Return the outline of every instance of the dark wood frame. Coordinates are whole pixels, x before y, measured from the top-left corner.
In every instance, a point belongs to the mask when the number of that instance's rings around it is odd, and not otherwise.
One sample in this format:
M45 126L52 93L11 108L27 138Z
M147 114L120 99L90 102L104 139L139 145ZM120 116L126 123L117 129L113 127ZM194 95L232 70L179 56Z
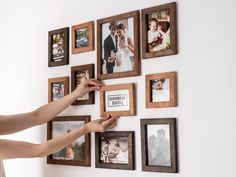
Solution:
M174 118L160 118L156 119L155 118L151 119L142 119L140 120L141 128L141 138L142 162L142 171L160 172L173 173L177 173L178 171L177 149L177 142L176 123L176 119ZM170 150L171 166L160 166L148 165L148 153L147 130L147 125L160 125L163 124L168 124L170 129Z
M51 31L48 32L48 67L52 67L56 66L67 65L69 64L69 27L64 28ZM58 33L64 33L64 55L65 55L63 59L62 57L62 61L57 62L53 62L52 59L52 36L56 34L60 34Z
M64 84L64 96L68 94L69 94L69 77L67 76L65 77L49 78L48 81L48 103L51 102L52 102L52 95L53 97L52 90L52 84L54 83L63 82Z
M177 72L168 72L164 73L161 73L146 75L146 108L158 108L173 107L177 106ZM164 78L165 79L170 79L170 101L156 102L152 102L152 96L151 80L162 79Z
M85 23L72 26L71 30L72 38L72 54L80 53L94 50L94 21L90 21L90 22ZM77 48L76 48L75 44L76 36L75 31L79 29L81 29L82 28L88 28L89 32L89 45L85 47Z
M136 11L134 11L110 17L97 20L97 78L101 80L118 78L125 77L137 76L141 74L141 70L140 51L140 30L139 32L140 27L139 18L140 14L138 10ZM102 38L102 26L104 23L108 23L114 21L120 20L126 18L130 18L133 17L134 19L134 46L135 50L134 57L134 70L132 71L122 72L107 74L102 74L102 50L103 52L102 43L103 43Z
M164 56L177 54L177 27L176 22L177 24L176 9L176 2L172 2L172 3L165 4L149 8L143 9L141 10L142 16L142 58L145 59L149 58L158 57ZM148 22L148 15L154 12L156 12L165 10L168 9L170 10L170 37L171 45L170 49L168 49L161 51L151 52L147 51L147 40Z
M82 72L86 70L90 71L89 72L89 78L92 79L94 78L94 64L90 64L86 65L83 65L71 67L71 92L73 92L76 88L76 72L80 71ZM89 93L89 99L87 100L76 100L71 104L74 105L80 105L95 104L95 95L94 91Z
M109 115L116 116L131 116L136 115L136 95L135 84L133 83L129 83L131 84L127 84L109 85L103 86L100 90L100 110L101 116L105 116ZM105 92L108 91L112 91L115 90L129 90L129 103L130 109L127 111L110 111L112 112L105 111Z
M130 170L134 170L135 168L135 143L134 132L132 131L107 131L109 132L99 133L95 133L95 167L98 168L104 168L115 169ZM128 164L108 163L101 163L100 160L100 156L101 152L100 145L101 144L100 139L102 137L128 137L128 156L129 162Z
M47 156L47 163L50 164L68 165L77 166L91 166L91 137L90 133L83 136L85 136L85 156L85 160L61 160L53 159L53 155L52 154ZM86 115L84 116L62 116L56 117L47 123L47 140L53 139L52 138L52 123L56 121L84 121L86 125L86 123L90 122L91 119L90 116Z

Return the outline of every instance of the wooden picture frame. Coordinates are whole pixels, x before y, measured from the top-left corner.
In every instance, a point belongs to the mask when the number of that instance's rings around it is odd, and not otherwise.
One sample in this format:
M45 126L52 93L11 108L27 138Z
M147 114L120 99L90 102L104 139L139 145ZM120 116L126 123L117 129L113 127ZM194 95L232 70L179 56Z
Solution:
M67 65L69 64L69 27L65 27L67 28L63 28L51 31L48 32L48 67L52 67L56 66Z
M79 83L80 85L80 79L84 78L89 79L93 79L94 77L94 64L89 64L87 65L83 65L75 66L71 67L71 92L73 92L76 88ZM72 104L73 105L82 105L95 104L95 95L94 90L93 92L89 92L89 93L82 96L76 99Z
M142 58L145 59L149 58L165 56L177 54L177 27L176 22L177 24L176 13L176 2L172 2L172 3L165 4L149 8L143 9L141 10L142 16Z
M136 115L136 93L135 86L134 82L129 84L109 85L108 85L101 87L100 92L100 110L101 116L105 116L109 115L116 116L131 116Z
M177 143L176 124L176 118L161 118L155 119L140 119L141 127L141 133L142 165L142 171L159 172L174 173L178 173L177 147Z
M135 151L134 132L132 131L107 131L109 132L99 133L95 133L95 167L98 168L121 169L124 170L134 170L135 168Z
M66 95L69 94L69 77L67 76L65 77L49 78L48 81L48 103L49 103L56 100L61 98Z
M71 144L73 145L69 145L58 152L47 156L47 163L50 164L66 165L79 166L91 166L91 136L90 134L86 134L76 140ZM62 134L82 126L89 122L91 120L90 116L59 116L61 117L56 117L52 120L48 122L47 127L47 139L49 140L56 137L61 135Z
M177 106L177 72L165 72L167 73L162 73L152 74L146 75L146 108L160 108L173 107Z
M139 27L139 10L113 16L97 20L97 77L101 80L117 78L126 77L137 76L141 74L140 48ZM118 34L114 36L113 40L111 36L111 32ZM124 46L125 43L129 44L130 48Z
M80 53L94 50L94 21L90 21L90 22L85 23L72 26L71 30L72 38L72 54Z

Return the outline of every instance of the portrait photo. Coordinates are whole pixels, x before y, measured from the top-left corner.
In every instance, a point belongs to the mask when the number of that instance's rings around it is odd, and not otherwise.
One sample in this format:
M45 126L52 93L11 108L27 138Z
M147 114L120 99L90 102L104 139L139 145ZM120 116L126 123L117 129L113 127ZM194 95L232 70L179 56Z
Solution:
M94 22L92 21L90 22L89 22L72 26L72 52L73 54L85 52L94 50Z
M177 45L176 18L176 4L177 3L173 2L171 3L162 5L145 9L142 10L142 40L142 50L143 58L148 58L176 54L177 52Z
M158 108L173 107L177 106L177 73L175 72L165 72L167 73L162 73L150 74L146 75L146 108Z
M90 135L83 135L77 139L67 146L63 148L59 151L49 156L48 157L48 163L57 164L73 165L84 166L89 166L90 164ZM62 135L70 132L83 126L90 121L90 116L66 116L62 117L57 117L48 123L48 139L56 138Z
M51 67L56 66L65 65L69 64L69 29L68 27L66 28L59 29L57 30L49 31L48 34L48 66Z
M94 77L94 64L89 64L87 65L83 65L75 66L71 67L71 87L72 91L76 89L81 83L82 80L85 79L93 79ZM94 92L89 92L91 93L87 93L77 98L72 104L73 105L81 105L90 104L94 104L95 98Z
M139 14L136 10L135 12L133 12L98 20L97 22L98 26L98 57L98 79L110 79L120 77L120 76L125 77L136 75L139 71L140 64L139 60L139 56L138 35L138 20Z
M142 170L144 171L167 172L172 173L176 173L177 171L177 156L176 123L176 119L174 118L158 118L154 119L141 119L141 142L143 142L141 146L142 148Z
M102 116L110 115L117 116L131 116L136 114L135 99L136 101L135 94L135 86L132 82L131 84L127 84L109 85L103 86L100 90L100 111Z
M96 133L95 135L96 147L96 167L107 168L128 169L133 169L133 164L134 142L133 140L134 136L134 132L113 131L109 132L101 133Z
M55 101L63 97L69 93L69 77L60 77L56 78L49 78L48 81L48 102Z

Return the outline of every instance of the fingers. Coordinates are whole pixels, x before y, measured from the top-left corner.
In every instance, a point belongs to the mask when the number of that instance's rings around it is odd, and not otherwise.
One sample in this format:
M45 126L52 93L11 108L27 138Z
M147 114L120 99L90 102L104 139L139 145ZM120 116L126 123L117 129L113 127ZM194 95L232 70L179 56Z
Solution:
M90 79L87 81L89 85L100 86L104 85L102 83L102 82L99 81L95 79Z
M98 86L91 86L93 87L88 87L87 90L87 92L96 91L96 90L100 90L100 87Z
M116 116L117 117L113 116L115 117L111 117L110 114L108 118L106 117L105 116L103 123L102 121L102 126L104 129L104 131L108 129L110 129L116 126L117 122L117 118L120 118Z

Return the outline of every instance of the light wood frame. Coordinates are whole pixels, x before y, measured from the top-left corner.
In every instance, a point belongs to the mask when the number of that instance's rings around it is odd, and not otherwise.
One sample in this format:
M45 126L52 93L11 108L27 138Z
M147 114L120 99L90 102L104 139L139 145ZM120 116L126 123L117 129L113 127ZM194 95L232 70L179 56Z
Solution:
M76 88L76 73L79 72L85 72L83 71L88 70L89 74L89 79L93 79L94 77L94 64L86 64L88 65L83 65L75 66L71 67L71 92L73 92ZM95 104L95 95L94 90L93 92L89 92L89 99L85 100L76 100L71 104L74 105L80 105Z
M126 84L112 85L108 85L101 87L100 92L100 110L101 116L105 116L109 115L116 116L131 116L136 115L136 95L135 84L133 83L129 83L131 84ZM105 110L105 92L108 91L114 91L116 90L129 90L129 110L127 111L111 111L109 112Z
M63 28L51 31L48 32L48 67L52 67L56 66L67 65L69 64L69 27L65 27L67 28ZM59 34L63 33L64 33L64 56L61 61L55 62L53 61L52 56L53 56L52 53L53 35Z
M167 73L162 73L152 74L146 75L146 108L158 108L173 107L177 106L177 72L165 72ZM170 99L169 101L157 102L152 102L152 88L151 81L153 80L157 80L160 79L170 79L170 89L169 87L170 95Z
M67 76L65 77L49 78L48 81L48 103L53 101L52 85L55 83L58 83L63 82L64 84L64 96L68 94L69 94L69 77Z
M52 154L47 156L47 163L50 164L68 165L75 166L87 166L87 167L91 166L91 137L90 133L87 134L83 136L85 136L84 155L85 159L83 160L65 160L53 159L53 155ZM53 123L53 122L68 121L84 121L85 124L89 122L90 122L91 119L90 116L86 115L84 116L62 116L56 117L47 123L47 140L48 140L52 139Z
M177 145L177 139L176 122L176 118L154 118L150 119L142 119L140 120L141 128L141 140L142 164L142 171L159 172L173 173L177 173L178 171L178 164ZM147 126L150 125L161 125L164 124L168 124L169 126L169 130L170 138L169 136L170 148L170 159L171 165L169 166L165 166L149 165L148 162L148 147Z
M94 21L90 21L90 22L85 23L72 26L71 30L72 38L72 54L80 53L94 50ZM84 29L82 28L87 28L89 32L88 41L89 41L89 45L84 47L76 48L76 44L75 46L76 40L76 35L75 31L79 29Z
M98 168L121 169L124 170L134 170L135 168L135 141L134 132L132 131L107 131L109 132L99 133L95 133L95 167ZM101 162L100 158L101 154L101 137L110 138L123 137L127 137L128 139L128 164L114 163L105 163Z
M177 54L177 27L176 6L176 2L172 2L172 3L165 4L149 8L143 9L141 10L142 18L142 58L145 59L149 58L165 56ZM148 15L149 15L155 12L158 12L169 9L170 13L170 48L168 49L157 51L155 51L149 52L148 47L148 40L147 35L149 22L148 21Z
M140 50L140 24L139 20L140 14L139 10L121 14L109 17L97 20L97 78L101 80L118 78L125 77L137 76L141 74L141 69ZM102 30L102 26L103 24L111 22L120 20L126 18L133 18L134 20L134 42L133 40L134 46L134 70L132 71L121 72L105 74L102 73L103 50L103 46L102 35L103 31Z

